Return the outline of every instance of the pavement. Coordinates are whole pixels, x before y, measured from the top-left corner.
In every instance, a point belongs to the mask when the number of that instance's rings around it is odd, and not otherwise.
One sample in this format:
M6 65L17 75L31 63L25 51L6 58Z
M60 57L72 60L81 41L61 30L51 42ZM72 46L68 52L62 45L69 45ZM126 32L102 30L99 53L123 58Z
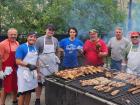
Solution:
M44 87L42 92L41 99L41 105L45 105L45 89ZM9 94L7 97L5 105L12 105L12 96ZM30 104L30 105L34 105L36 98L36 97L35 93L32 93Z

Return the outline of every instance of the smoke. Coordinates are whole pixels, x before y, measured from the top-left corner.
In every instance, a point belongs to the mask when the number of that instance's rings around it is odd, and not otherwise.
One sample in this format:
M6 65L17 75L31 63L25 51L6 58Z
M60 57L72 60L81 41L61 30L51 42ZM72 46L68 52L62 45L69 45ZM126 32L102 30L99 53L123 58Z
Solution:
M132 5L132 27L131 31L139 31L140 33L140 10L139 12L140 8L140 0L133 0Z
M128 11L127 11L125 15L122 10L118 12L114 9L115 8L117 9L117 5L116 7L115 3L118 3L114 1L116 0L110 0L100 1L94 2L97 0L73 0L73 5L72 9L69 14L69 19L67 19L67 24L68 22L69 26L74 26L78 29L79 35L79 37L84 37L84 38L88 36L88 31L93 28L97 29L100 33L101 35L103 32L105 36L106 34L105 38L107 41L110 37L114 36L114 28L117 26L119 26L123 28L125 36L126 35L128 35L128 32L131 31L140 31L140 11L139 13L140 7L140 0L132 0L132 16L130 22L131 20L131 30L128 29L128 15L126 15ZM115 7L114 8L111 7L111 5ZM122 16L122 20L118 18L121 18L121 16ZM103 3L105 2L109 4L107 4ZM123 18L124 16L125 18L125 19ZM129 9L128 7L127 10Z
M127 12L127 16L124 22L125 23L120 23L120 26L122 26L124 31L124 35L127 37L129 37L129 33L133 31L137 31L140 32L140 24L139 26L140 22L140 11L139 13L140 7L140 0L132 0L132 3L131 6L129 1L128 4L127 8L128 6L127 10L128 14Z
M86 34L87 32L87 30L91 29L93 25L92 24L92 20L95 19L95 13L91 10L94 10L94 6L90 7L92 6L88 5L86 1L79 2L79 0L75 0L73 3L73 10L71 10L70 14L70 18L68 23L69 23L70 26L74 26L73 25L77 28L78 28L79 32L79 34Z
M116 2L114 2L110 0L102 1L104 0L73 0L73 5L72 9L69 14L69 20L68 18L67 22L69 25L70 26L75 26L78 30L79 35L77 36L86 38L88 37L88 33L90 29L94 28L98 30L100 35L105 35L109 33L109 31L113 30L116 25L116 24L120 23L121 19L120 21L118 17L117 19L116 16L116 15L120 13L117 12ZM116 18L116 20L114 19Z

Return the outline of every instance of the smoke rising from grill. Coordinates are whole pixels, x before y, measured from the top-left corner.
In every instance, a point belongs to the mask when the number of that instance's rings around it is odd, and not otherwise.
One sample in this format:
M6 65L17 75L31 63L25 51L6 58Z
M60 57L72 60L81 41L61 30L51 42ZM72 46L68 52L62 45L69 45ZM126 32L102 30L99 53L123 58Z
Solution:
M67 21L70 27L71 26L75 26L79 31L79 35L83 35L81 36L86 37L88 33L88 32L91 28L95 28L95 29L99 30L100 33L107 33L112 30L113 30L115 26L121 22L123 21L120 19L122 16L122 19L124 18L122 14L122 11L117 11L117 8L116 1L106 0L108 1L98 1L84 0L74 0L73 2L72 9L69 14L69 19ZM117 14L118 18L115 18L116 16Z
M128 16L126 11L126 15L123 10L119 11L117 11L117 4L116 6L117 1L113 0L104 1L100 2L102 1L97 2L89 0L74 0L73 2L72 9L69 14L69 19L66 19L69 26L74 26L78 29L79 33L79 36L86 37L87 37L88 32L91 28L95 28L100 31L100 34L104 33L110 36L107 36L109 39L113 33L115 27L118 26L122 27L124 31L124 34L127 35L129 31L140 31L140 27L138 26L140 23L140 18L139 20L140 14L139 10L140 8L140 1L138 0L133 0L132 5L132 19L131 17L132 25L132 29L130 30L128 30ZM116 9L112 9L111 6L116 7ZM111 14L112 10L115 13L113 14ZM122 18L120 21L119 19L121 16ZM105 2L108 3L108 4L103 3ZM116 19L116 20L111 19L113 18ZM115 14L119 14L117 15L113 15ZM116 18L117 16L118 18ZM124 18L125 16L125 20Z
M139 31L140 33L140 11L139 13L140 7L140 0L132 0L135 2L132 2L132 31Z

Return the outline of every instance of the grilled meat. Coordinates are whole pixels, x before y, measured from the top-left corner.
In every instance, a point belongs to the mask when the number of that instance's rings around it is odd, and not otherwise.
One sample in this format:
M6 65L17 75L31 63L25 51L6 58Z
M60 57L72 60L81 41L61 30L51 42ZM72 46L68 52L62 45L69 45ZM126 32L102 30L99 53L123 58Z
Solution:
M140 85L135 87L134 87L128 90L128 92L130 92L134 91L138 89L140 89Z
M119 90L115 90L112 92L111 93L112 96L116 95L121 91Z
M103 68L99 67L89 66L85 66L87 67L82 67L71 69L69 69L57 72L56 74L55 72L55 75L65 79L75 79L76 77L83 76L89 74L91 74L99 72L103 72Z
M140 93L140 89L138 89L134 91L131 93L134 94Z

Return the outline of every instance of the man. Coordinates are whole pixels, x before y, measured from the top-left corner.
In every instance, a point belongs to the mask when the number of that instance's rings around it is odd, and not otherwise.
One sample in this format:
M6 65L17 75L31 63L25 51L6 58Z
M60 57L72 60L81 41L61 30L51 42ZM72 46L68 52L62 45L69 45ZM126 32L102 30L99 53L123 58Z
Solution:
M5 103L6 98L7 94L12 92L13 96L13 105L18 105L16 104L17 102L17 97L16 99L17 91L17 76L16 72L17 68L15 60L15 54L16 48L17 48L19 44L16 40L18 35L17 32L18 31L14 28L10 28L7 33L8 34L8 38L6 39L0 43L0 59L1 65L0 63L1 78L3 74L3 85L2 83L3 87L1 93L1 97L2 105L6 104Z
M111 55L111 69L116 70L121 70L122 66L121 63L122 65L122 61L124 61L124 55L123 57L124 53L124 52L126 48L129 44L129 41L124 37L123 36L123 32L121 28L120 27L116 27L115 30L115 37L112 37L109 42L108 45L109 51Z
M37 67L35 65L37 64L37 60L38 56L37 51L35 47L36 37L36 33L32 32L30 32L27 36L27 42L22 44L17 48L16 53L16 62L18 66L17 74L18 80L18 105L29 105L30 103L31 96L31 92L35 91L35 89L38 85L37 78L37 70L36 72Z
M131 40L131 44L127 49L127 72L133 74L140 75L140 33L136 32L131 32L130 35Z
M35 105L40 105L40 98L42 89L42 85L44 81L44 77L48 75L50 75L55 72L58 71L58 63L60 63L60 62L57 56L56 56L59 46L58 40L54 37L53 36L55 32L55 28L53 24L48 24L47 26L46 24L45 30L46 34L45 35L38 38L36 43L36 47L38 51L39 55L38 61L38 65L41 67L39 69L40 73L40 77L42 78L39 78L40 82L39 80L39 85L37 89L36 90L36 100Z
M103 40L102 40L98 37L98 33L97 30L93 29L92 29L89 31L90 39L86 41L83 47L83 49L85 56L86 62L84 62L88 65L101 66L105 65L104 64L104 60L103 62L104 57L106 57L108 53L108 49L107 46Z
M59 46L60 44L60 46L64 52L62 53L64 53L62 67L63 67L62 69L74 68L75 67L79 66L78 58L78 54L79 52L82 53L83 43L82 41L76 38L76 37L78 33L77 29L75 27L71 27L68 29L68 33L69 37L61 40Z

